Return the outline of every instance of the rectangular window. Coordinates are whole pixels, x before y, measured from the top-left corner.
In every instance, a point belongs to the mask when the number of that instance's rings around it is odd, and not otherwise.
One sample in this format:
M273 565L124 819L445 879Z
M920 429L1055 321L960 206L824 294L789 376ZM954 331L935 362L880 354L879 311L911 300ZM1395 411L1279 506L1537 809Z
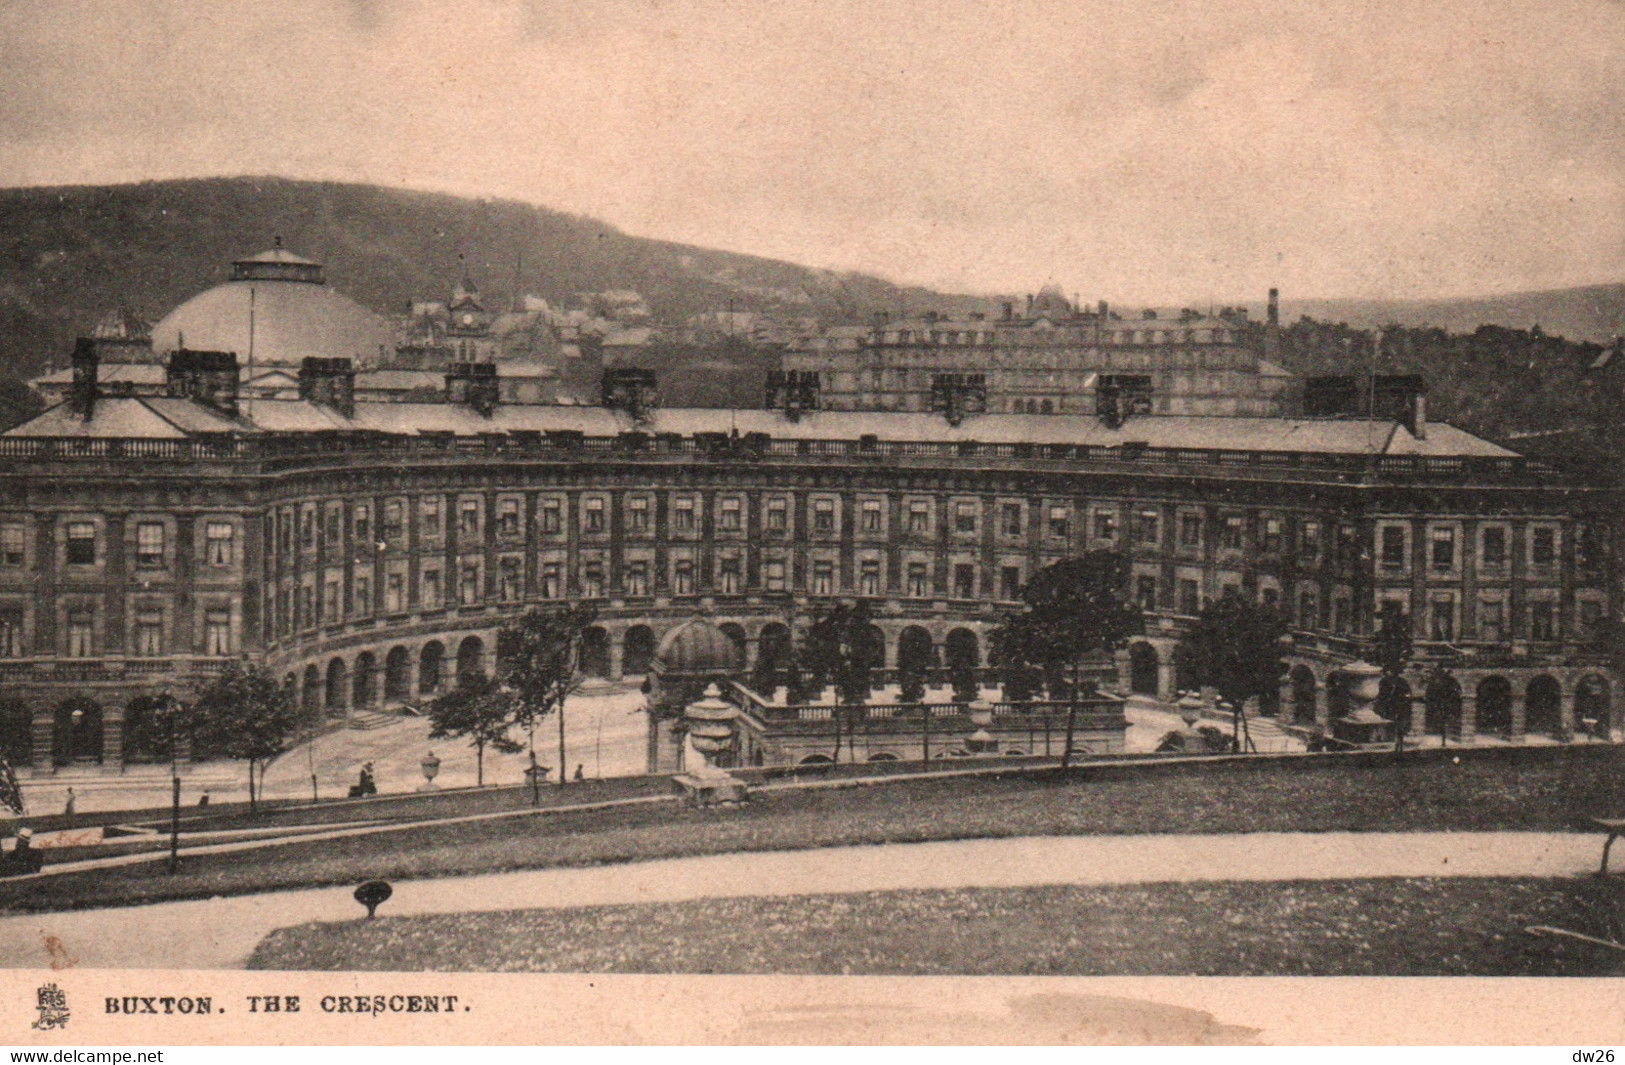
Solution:
M205 653L212 656L226 656L233 653L232 649L230 615L224 611L211 611L206 614L204 635Z
M971 502L961 502L955 503L954 528L957 535L972 535L976 532L977 522L976 505Z
M331 549L337 549L342 535L343 513L343 504L339 502L334 502L326 505L323 512L323 527L322 532L324 543Z
M1179 524L1179 545L1184 548L1199 548L1201 544L1201 531L1202 519L1200 514L1185 513L1180 515Z
M518 558L505 557L498 560L498 595L500 600L506 602L516 601L520 596L520 562Z
M1006 601L1014 601L1019 599L1022 583L1021 568L1017 566L1006 566L1001 568L1001 598Z
M1298 608L1298 623L1300 627L1312 629L1318 627L1319 623L1318 606L1318 596L1314 589L1306 588L1300 592Z
M770 533L781 534L787 530L787 505L784 500L775 498L767 501L765 516L765 527Z
M1505 569L1509 555L1508 549L1507 530L1499 526L1490 526L1482 529L1480 535L1480 567L1487 571L1499 571Z
M551 536L559 535L562 531L562 509L560 501L553 499L543 500L541 512L542 530L543 534Z
M929 503L917 500L909 502L908 530L910 534L924 535L930 532L930 518Z
M233 561L234 526L228 522L207 522L206 527L206 563L212 566L231 566Z
M1300 526L1300 557L1302 561L1311 562L1317 559L1320 553L1320 526L1318 522L1305 520Z
M442 536L442 521L441 500L437 497L426 497L420 501L420 512L422 535L426 538L436 539Z
M23 613L19 610L8 610L0 613L0 658L19 658L24 657Z
M373 602L370 577L364 574L357 574L354 579L354 598L353 603L354 613L358 616L366 617L371 615L373 608Z
M1048 518L1048 536L1053 540L1065 541L1070 538L1070 513L1067 507L1060 506L1050 507Z
M594 561L584 564L582 578L582 595L586 598L602 598L605 594L605 580L604 567L601 562Z
M463 564L460 571L459 584L459 601L461 605L468 606L478 604L480 597L480 579L479 568L476 563L469 562Z
M672 514L672 526L674 531L680 533L692 533L695 528L695 505L692 499L683 498L675 501Z
M1379 558L1381 567L1386 570L1404 570L1406 566L1406 540L1405 529L1400 526L1385 526L1380 530Z
M1455 529L1446 527L1432 529L1430 535L1430 551L1429 555L1430 569L1437 571L1448 571L1454 569L1456 536Z
M720 593L727 595L739 594L741 585L741 566L738 558L723 558L720 563Z
M643 597L649 594L649 563L642 560L634 560L627 563L624 579L626 595L633 597Z
M67 531L66 560L68 565L94 565L96 561L96 533L95 524L88 522L76 522L68 524Z
M686 596L695 594L695 574L694 563L690 560L683 559L676 562L674 566L674 591L677 595Z
M1579 635L1586 636L1596 636L1602 619L1601 601L1585 599L1578 602L1578 623Z
M1141 611L1153 611L1157 609L1157 578L1150 575L1139 575L1136 580L1136 600Z
M519 500L508 498L498 500L497 507L497 532L498 536L511 539L520 536L520 523Z
M1225 515L1222 520L1219 548L1226 550L1239 551L1243 548L1245 522L1243 517L1239 515Z
M954 567L954 597L963 600L974 599L976 592L975 565L967 563L957 563Z
M137 525L136 566L141 569L154 569L163 568L165 561L165 529L162 523L144 522Z
M405 610L404 579L401 573L390 573L386 575L385 596L385 612L393 614Z
M1556 557L1556 530L1550 526L1533 526L1531 530L1530 555L1530 563L1533 568L1548 569L1554 565Z
M1478 615L1480 640L1491 643L1501 643L1505 638L1505 604L1500 600L1485 600L1479 603Z
M94 627L91 615L84 613L73 613L68 618L68 657L87 658L94 656Z
M1574 525L1575 562L1578 569L1588 574L1599 572L1605 559L1605 551L1602 530L1596 522L1586 522Z
M1117 536L1117 515L1111 511L1096 511L1094 525L1094 538L1101 541L1114 542Z
M1179 606L1179 611L1182 615L1195 616L1200 613L1200 592L1198 580L1190 579L1180 579L1178 584Z
M399 501L390 501L385 504L383 523L383 535L385 540L392 543L398 542L402 539L404 531L404 505Z
M627 501L626 522L628 534L645 535L650 530L649 505L648 497L641 496L634 496Z
M426 610L435 610L441 607L443 594L441 572L437 569L426 569L422 571L421 604L422 608Z
M1266 554L1277 554L1281 551L1283 532L1283 524L1280 518L1268 517L1262 521L1262 541L1260 545L1261 551Z
M1555 638L1555 617L1554 604L1548 601L1531 601L1528 606L1529 626L1529 638L1533 641L1549 641Z
M0 566L15 568L23 566L25 561L25 527L20 524L11 524L0 525Z
M921 562L910 562L907 567L907 595L914 598L923 598L928 595L927 580L927 566Z
M1157 510L1140 510L1136 515L1136 539L1142 546L1156 546L1160 541L1160 515Z
M138 656L151 657L162 655L163 651L162 640L163 630L161 613L157 611L143 611L137 614L135 628L135 652Z
M360 504L354 507L352 517L353 539L354 545L360 548L372 544L370 528L370 507L365 504Z
M1280 592L1278 588L1271 586L1266 586L1261 589L1261 600L1263 605L1272 610L1279 610L1280 606Z
M605 501L601 498L589 498L584 501L583 520L583 529L586 533L593 534L603 533L606 529L605 510Z
M813 521L815 534L823 536L832 535L835 531L835 505L833 500L825 499L816 499L814 503Z
M306 507L300 510L299 518L300 540L303 550L315 550L315 512L313 507Z
M768 560L764 566L764 578L767 591L786 591L786 563L781 560Z
M1452 642L1455 638L1455 603L1453 598L1440 596L1431 599L1429 605L1429 631L1430 639L1436 642Z
M718 516L718 528L723 531L730 532L738 532L741 527L741 505L739 500L735 498L726 498L721 501Z
M1023 527L1023 506L1017 502L1006 502L1001 505L1001 530L1004 537L1014 538L1022 535Z
M469 539L477 539L480 533L480 502L475 500L466 500L459 503L458 534L460 538Z
M868 533L877 533L881 530L882 522L881 502L874 500L863 501L861 513L861 530Z
M541 595L547 599L558 599L563 597L562 567L560 563L555 561L545 562L541 567Z
M341 620L340 601L340 586L338 580L334 579L326 582L323 587L322 608L322 619L330 623Z
M880 576L880 564L878 560L868 559L860 562L860 593L866 596L879 596L881 587Z
M820 595L830 595L834 593L834 568L832 562L820 560L813 563L813 594Z

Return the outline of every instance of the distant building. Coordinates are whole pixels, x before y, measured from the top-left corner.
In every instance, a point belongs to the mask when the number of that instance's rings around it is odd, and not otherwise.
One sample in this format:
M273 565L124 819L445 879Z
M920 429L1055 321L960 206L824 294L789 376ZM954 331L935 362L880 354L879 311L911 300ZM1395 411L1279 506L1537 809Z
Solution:
M1134 414L1271 417L1291 410L1292 376L1245 340L1244 317L1208 315L1189 310L1164 318L1152 312L1123 317L1102 303L1092 310L1075 309L1056 288L1048 288L1029 298L1021 312L1008 302L1001 316L942 317L935 314L896 319L881 314L868 326L837 326L791 342L781 361L785 373L817 374L820 407L830 410L938 411L955 392L970 395L970 412L1094 415L1121 401ZM1278 327L1277 303L1272 291L1266 337Z

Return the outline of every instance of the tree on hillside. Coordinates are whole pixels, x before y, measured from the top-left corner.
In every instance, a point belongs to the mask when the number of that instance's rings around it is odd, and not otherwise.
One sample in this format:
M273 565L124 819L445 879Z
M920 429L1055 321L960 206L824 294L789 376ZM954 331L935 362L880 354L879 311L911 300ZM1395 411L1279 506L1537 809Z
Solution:
M1062 768L1069 764L1079 698L1082 694L1082 661L1091 651L1113 652L1128 638L1143 631L1142 613L1126 601L1123 594L1128 575L1127 559L1111 551L1093 551L1081 557L1065 558L1038 571L1020 592L1025 608L1005 616L999 638L999 655L1007 668L1036 667L1043 671L1052 698L1066 691L1070 696Z
M579 664L583 635L596 618L596 607L589 602L581 602L554 608L532 607L524 616L500 629L497 635L498 684L511 691L511 724L527 733L533 769L535 764L534 729L539 722L555 712L558 720L559 784L567 780L564 709L566 702L582 681Z
M257 807L256 768L259 772L259 786L263 786L263 768L285 749L299 722L292 691L280 685L265 667L256 664L246 665L230 662L222 674L206 685L199 693L191 710L197 724L197 735L210 747L229 757L248 760L251 811Z
M477 753L477 786L483 787L483 757L487 746L503 753L516 753L524 747L511 737L513 706L512 696L481 670L460 676L456 687L435 698L426 709L431 724L430 739L467 737Z
M1278 690L1283 671L1282 644L1288 630L1287 621L1278 609L1243 596L1234 587L1227 587L1219 599L1209 602L1181 643L1201 684L1213 688L1232 707L1234 716L1233 740L1239 751L1251 747L1250 736L1246 735L1245 701Z

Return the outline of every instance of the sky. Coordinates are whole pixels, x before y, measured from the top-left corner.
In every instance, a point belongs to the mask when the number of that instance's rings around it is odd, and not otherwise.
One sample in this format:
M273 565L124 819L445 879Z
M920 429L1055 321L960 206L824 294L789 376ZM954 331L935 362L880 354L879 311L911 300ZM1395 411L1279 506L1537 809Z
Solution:
M1481 294L1625 280L1625 4L1618 0L1317 0L1303 3L1065 0L750 0L457 0L282 0L227 4L186 0L0 0L0 186L75 184L247 173L341 180L514 199L596 217L629 232L964 292L1030 291L1049 281L1089 299L1165 302L1256 297L1273 284L1289 296L1393 298Z

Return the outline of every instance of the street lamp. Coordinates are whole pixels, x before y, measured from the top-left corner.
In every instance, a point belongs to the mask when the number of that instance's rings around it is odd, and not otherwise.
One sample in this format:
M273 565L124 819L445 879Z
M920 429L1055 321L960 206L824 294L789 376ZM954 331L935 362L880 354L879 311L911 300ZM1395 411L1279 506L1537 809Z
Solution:
M169 870L172 874L178 871L178 844L181 783L178 772L178 752L179 706L178 701L173 694L163 693L154 712L163 734L167 738L171 757L172 791L171 829Z

